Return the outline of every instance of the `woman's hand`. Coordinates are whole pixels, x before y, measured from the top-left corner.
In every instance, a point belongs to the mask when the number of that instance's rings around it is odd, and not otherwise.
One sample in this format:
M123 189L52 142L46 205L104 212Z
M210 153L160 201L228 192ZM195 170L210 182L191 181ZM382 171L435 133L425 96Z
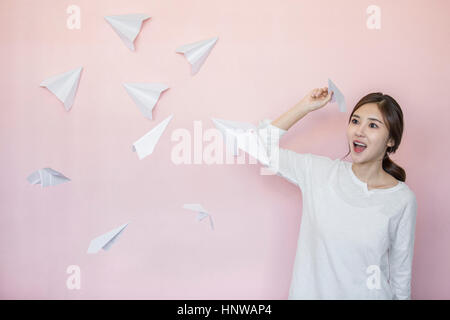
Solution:
M310 112L318 109L324 106L331 100L333 93L332 91L328 92L328 87L318 88L314 89L307 94L303 99L292 108L283 114L281 116L271 123L273 125L284 130L287 130L298 121L308 114Z
M299 103L305 110L308 110L308 112L316 110L323 107L324 106L331 100L333 92L332 91L328 92L328 87L323 87L325 88L317 88L310 91Z

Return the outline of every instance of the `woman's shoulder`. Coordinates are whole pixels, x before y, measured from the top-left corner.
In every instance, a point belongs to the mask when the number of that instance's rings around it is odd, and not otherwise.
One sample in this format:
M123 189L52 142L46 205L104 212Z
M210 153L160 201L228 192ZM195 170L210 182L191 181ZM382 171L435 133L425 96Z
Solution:
M331 168L338 165L343 161L339 159L333 159L330 157L313 153L308 153L307 156L309 157L312 164L315 168L322 169Z
M402 182L402 183L404 187L405 191L404 191L409 202L416 202L416 196L414 191L404 182Z
M320 180L324 182L329 181L330 177L334 177L335 175L340 173L340 167L341 163L340 159L334 159L328 156L318 154L314 153L310 153L306 155L309 159L311 171L311 175L315 177L316 180Z
M400 181L399 182L400 186L398 190L397 196L402 199L403 205L406 207L417 207L417 201L415 193L409 186L406 182Z

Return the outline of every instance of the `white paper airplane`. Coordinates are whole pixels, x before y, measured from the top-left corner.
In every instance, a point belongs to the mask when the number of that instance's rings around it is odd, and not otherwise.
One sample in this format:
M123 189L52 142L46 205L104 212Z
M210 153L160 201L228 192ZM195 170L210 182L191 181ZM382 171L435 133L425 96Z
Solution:
M197 216L197 220L200 221L207 217L209 217L210 224L212 229L214 230L214 227L212 218L210 214L208 214L206 210L199 204L186 204L182 207L189 210L198 212Z
M134 41L139 33L140 32L143 21L150 18L150 16L143 14L129 14L125 15L104 16L105 20L109 23L125 44L131 51L135 51Z
M234 156L236 156L240 153L237 145L236 134L243 133L249 130L256 130L256 126L250 123L233 121L215 118L211 118L216 128L220 130L224 137L224 140L228 149L232 151Z
M32 184L41 184L42 187L52 186L64 183L70 181L70 179L66 177L62 174L50 168L44 168L36 171L31 174L27 177L27 180Z
M139 159L142 159L152 153L156 145L171 119L172 119L173 115L171 115L162 121L156 126L133 144L133 151L137 152Z
M175 50L178 53L183 53L187 60L192 65L191 74L192 75L196 74L208 56L218 39L218 36L210 39L204 40L189 44L184 45Z
M169 88L167 85L159 83L123 83L124 86L130 96L134 101L140 110L147 119L152 119L152 111L156 104L159 98L161 93Z
M83 68L79 67L72 70L52 77L45 80L40 84L41 87L45 87L49 90L61 101L62 101L66 110L69 111L72 106L78 86L81 72Z
M95 239L91 240L87 253L89 254L93 254L99 252L101 249L106 250L110 249L111 246L118 238L128 224L128 223L125 224L117 228L95 238Z
M339 107L340 112L346 112L346 104L344 96L342 93L333 82L329 79L328 80L328 87L333 93L332 97L331 102L337 102Z

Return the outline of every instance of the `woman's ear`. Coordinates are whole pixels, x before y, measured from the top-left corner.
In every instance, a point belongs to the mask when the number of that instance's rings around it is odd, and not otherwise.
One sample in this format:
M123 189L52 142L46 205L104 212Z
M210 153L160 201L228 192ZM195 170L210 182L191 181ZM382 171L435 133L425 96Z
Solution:
M391 137L388 141L387 146L389 147L393 147L395 144L395 142Z

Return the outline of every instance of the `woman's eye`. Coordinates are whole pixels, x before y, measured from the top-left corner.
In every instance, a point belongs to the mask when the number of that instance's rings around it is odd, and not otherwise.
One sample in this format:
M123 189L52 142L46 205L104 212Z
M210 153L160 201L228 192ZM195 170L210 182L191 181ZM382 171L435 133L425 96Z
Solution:
M370 125L373 125L376 126L371 128L377 128L378 127L375 123L371 123Z
M354 124L358 121L356 119L352 119L352 123L354 123Z

